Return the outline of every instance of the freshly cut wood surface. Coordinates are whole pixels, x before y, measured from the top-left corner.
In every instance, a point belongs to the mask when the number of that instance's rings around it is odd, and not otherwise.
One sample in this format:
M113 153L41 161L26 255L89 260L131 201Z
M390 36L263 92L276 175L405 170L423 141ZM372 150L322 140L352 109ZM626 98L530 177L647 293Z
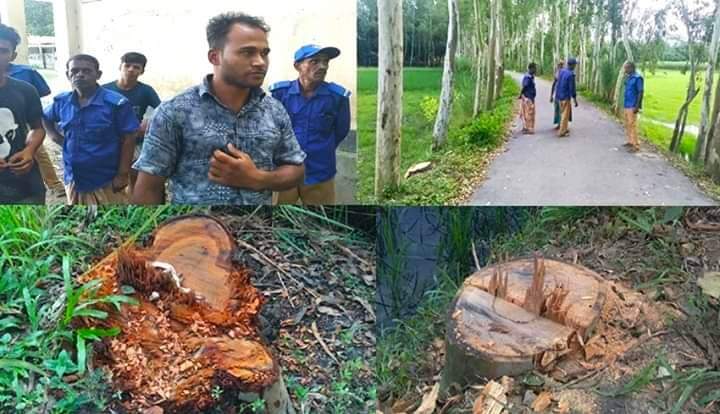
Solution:
M220 222L210 217L190 216L172 220L157 229L147 250L128 246L100 261L98 267L83 275L81 282L99 278L102 282L100 292L118 294L131 288L139 305L124 305L118 313L113 307L105 309L111 314L103 323L105 327L116 326L122 329L118 336L105 339L95 355L95 363L111 371L114 389L123 392L125 408L133 412L157 406L169 412L196 412L210 409L222 401L213 397L212 389L219 387L227 398L234 398L239 393L256 393L267 400L279 401L276 407L284 407L282 411L269 409L273 413L293 411L283 386L278 388L279 368L274 357L259 335L256 318L264 301L262 294L252 286L247 270L233 263L232 258L237 247L231 235ZM272 395L264 395L269 389Z
M605 297L604 285L600 281L599 276L587 268L554 260L544 259L544 291L547 298L556 287L561 286L567 291L567 295L559 304L555 302L556 308L549 317L557 322L577 330L585 338L596 322ZM476 272L465 280L464 286L475 286L483 290L489 290L493 276L498 269L507 274L507 284L505 300L523 307L528 289L532 286L535 267L533 258L528 258L488 267Z

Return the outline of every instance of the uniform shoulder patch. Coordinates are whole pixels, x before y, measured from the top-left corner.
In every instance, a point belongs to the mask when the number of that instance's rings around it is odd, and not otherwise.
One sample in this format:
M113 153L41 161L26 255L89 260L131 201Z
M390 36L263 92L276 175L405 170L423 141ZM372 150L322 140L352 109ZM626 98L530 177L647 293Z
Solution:
M292 82L290 81L279 81L281 82L277 82L270 85L269 90L272 92L276 90L277 90L290 87Z
M54 101L58 101L67 99L73 92L71 91L67 91L57 94L53 99Z
M122 95L111 90L105 89L105 93L103 97L104 101L113 105L118 106L125 104L129 100Z
M332 92L338 95L345 97L349 97L351 96L351 92L347 90L343 87L338 84L332 82L328 84L328 89Z

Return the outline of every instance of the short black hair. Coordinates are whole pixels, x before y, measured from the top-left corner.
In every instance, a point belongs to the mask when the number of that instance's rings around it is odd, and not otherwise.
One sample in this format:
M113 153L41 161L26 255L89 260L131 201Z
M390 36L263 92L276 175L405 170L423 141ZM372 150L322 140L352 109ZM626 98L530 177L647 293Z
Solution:
M147 57L141 53L135 52L129 52L124 54L121 58L121 63L129 63L140 64L144 69L147 64Z
M626 61L625 64L629 65L633 70L636 69L636 66L634 62L632 61Z
M5 40L11 43L14 51L16 49L17 45L21 43L21 38L17 31L13 28L4 24L0 24L0 40Z
M223 48L227 39L227 36L234 24L242 24L259 29L266 33L270 32L270 28L262 18L250 15L240 12L228 12L216 16L210 19L206 29L207 40L210 48L217 49Z
M66 63L66 69L69 70L69 66L70 62L77 60L80 61L84 61L89 62L94 65L96 70L99 71L100 67L99 62L96 57L86 54L77 54L71 57L70 57Z
M537 69L537 67L536 63L532 62L528 64L528 70L535 69Z

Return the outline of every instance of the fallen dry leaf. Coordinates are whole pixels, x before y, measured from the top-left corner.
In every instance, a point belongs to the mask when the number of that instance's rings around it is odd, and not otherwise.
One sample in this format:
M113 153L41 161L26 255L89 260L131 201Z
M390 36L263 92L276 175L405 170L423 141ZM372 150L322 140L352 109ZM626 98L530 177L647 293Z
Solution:
M440 386L438 382L428 393L426 393L420 406L413 414L432 414L435 409L439 391Z
M702 289L705 294L712 297L720 299L720 272L706 272L703 277L698 280L698 284Z
M542 412L548 409L551 404L552 400L552 394L548 391L542 391L538 396L533 403L531 408L532 408L534 412Z

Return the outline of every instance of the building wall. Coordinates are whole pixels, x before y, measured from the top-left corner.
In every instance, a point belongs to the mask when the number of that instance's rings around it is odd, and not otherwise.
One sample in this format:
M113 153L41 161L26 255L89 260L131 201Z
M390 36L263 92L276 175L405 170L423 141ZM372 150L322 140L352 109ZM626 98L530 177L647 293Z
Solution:
M272 29L269 35L271 54L266 86L277 81L296 78L297 74L293 66L293 53L299 46L309 43L335 46L341 49L341 55L331 62L328 80L339 83L353 92L352 108L355 108L356 74L356 2L352 0L307 0L295 2L283 0L243 1L217 0L204 1L190 0L101 0L80 2L81 47L83 52L95 55L101 62L105 80L116 78L120 55L129 51L138 51L149 57L148 67L143 80L153 85L164 99L200 81L205 74L211 72L212 67L207 60L206 24L211 17L221 12L237 10L263 17Z

